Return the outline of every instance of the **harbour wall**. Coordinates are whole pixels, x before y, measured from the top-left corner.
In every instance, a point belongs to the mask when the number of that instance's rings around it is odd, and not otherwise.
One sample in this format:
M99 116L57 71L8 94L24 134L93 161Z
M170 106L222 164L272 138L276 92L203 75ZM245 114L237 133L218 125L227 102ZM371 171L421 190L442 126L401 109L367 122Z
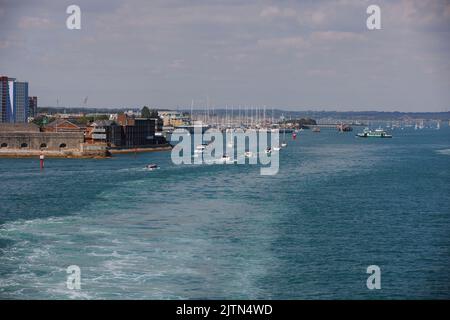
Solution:
M80 132L65 132L61 133L51 132L0 132L0 157L34 157L42 154L51 157L105 157L110 154L106 149L106 145L88 145L84 144L84 134Z

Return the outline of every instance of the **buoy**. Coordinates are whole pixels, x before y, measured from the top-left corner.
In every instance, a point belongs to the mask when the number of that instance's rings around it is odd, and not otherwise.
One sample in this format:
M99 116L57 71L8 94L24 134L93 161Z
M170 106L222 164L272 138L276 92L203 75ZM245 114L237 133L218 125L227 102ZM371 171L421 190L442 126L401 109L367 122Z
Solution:
M44 168L44 164L45 156L42 154L41 153L39 158L40 160L40 169L43 170Z

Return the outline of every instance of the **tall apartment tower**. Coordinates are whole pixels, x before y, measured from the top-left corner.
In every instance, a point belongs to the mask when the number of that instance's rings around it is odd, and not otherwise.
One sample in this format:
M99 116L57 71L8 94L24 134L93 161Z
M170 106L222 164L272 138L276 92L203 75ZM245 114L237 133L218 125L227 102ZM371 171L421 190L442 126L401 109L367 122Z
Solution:
M0 122L13 123L26 123L28 118L29 111L28 108L29 104L28 91L28 82L18 82L15 78L11 78L4 76L0 76Z
M30 96L29 99L29 104L28 109L29 107L28 117L35 117L37 113L37 109L38 105L37 98L36 96Z
M11 115L10 114L12 113L11 106L11 102L9 92L10 94L9 85L9 78L5 76L0 76L0 123L5 123L10 122Z
M29 100L28 95L28 82L20 82L16 81L13 83L14 87L13 91L14 95L14 100L13 98L14 106L13 104L14 122L16 123L25 123L27 122L29 110L28 109Z

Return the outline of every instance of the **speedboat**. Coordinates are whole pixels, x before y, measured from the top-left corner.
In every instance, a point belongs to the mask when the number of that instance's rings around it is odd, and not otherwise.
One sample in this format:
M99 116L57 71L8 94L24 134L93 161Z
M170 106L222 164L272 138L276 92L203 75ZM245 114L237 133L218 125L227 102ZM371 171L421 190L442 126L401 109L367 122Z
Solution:
M230 156L229 156L225 154L221 157L221 158L216 160L216 163L224 163L231 162L231 160Z
M146 169L151 171L156 170L160 168L157 164L148 164L146 167Z
M284 142L281 144L281 148L282 146L283 148L287 146L287 144L288 143Z
M265 150L266 155L267 154L270 154L272 151L273 150L269 147L268 146Z
M273 148L274 151L278 151L282 148L280 146L276 146L274 147Z
M203 153L208 145L206 144L203 144L196 146L196 150L195 148L194 153Z
M250 151L248 151L244 153L244 155L246 158L250 158L253 157L253 153Z

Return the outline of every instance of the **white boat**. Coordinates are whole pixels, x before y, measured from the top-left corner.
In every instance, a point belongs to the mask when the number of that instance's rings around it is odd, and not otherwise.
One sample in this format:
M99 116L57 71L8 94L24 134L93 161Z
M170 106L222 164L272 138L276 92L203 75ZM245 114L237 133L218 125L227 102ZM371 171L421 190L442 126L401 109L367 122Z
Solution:
M194 153L203 153L206 149L208 145L206 144L202 144L195 147L197 148L194 150Z
M248 151L244 153L244 155L246 158L250 158L253 157L253 153L250 151Z
M363 132L357 134L357 137L366 138L392 138L392 135L388 134L387 132L380 128L375 130L375 131L370 130L367 128L365 128Z
M286 128L284 128L283 137L283 142L281 143L281 147L283 147L283 148L287 146L286 137Z
M154 164L148 164L146 167L147 170L152 171L156 170L160 168L158 165Z
M270 154L272 151L273 150L269 147L265 149L265 153L268 154Z
M278 151L282 148L280 146L276 146L274 147L273 148L274 151Z
M222 158L216 160L215 162L218 163L227 163L232 162L231 157L225 154L225 155L222 156Z

